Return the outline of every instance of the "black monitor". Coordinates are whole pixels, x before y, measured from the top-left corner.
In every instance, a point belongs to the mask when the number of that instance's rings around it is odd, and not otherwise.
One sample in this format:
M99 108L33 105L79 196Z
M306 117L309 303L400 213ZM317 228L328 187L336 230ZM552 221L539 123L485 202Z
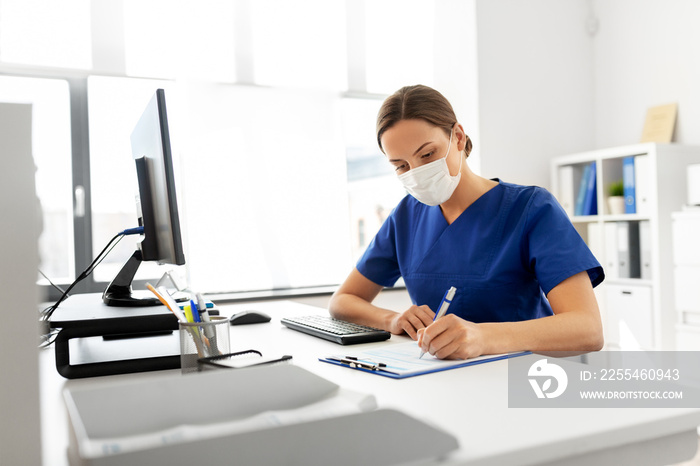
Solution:
M173 161L170 142L164 90L159 88L144 110L131 135L132 154L135 161L138 181L139 199L137 203L138 209L139 225L144 228L143 239L139 246L104 292L103 300L107 305L132 307L139 306L160 305L158 299L148 291L137 292L132 290L132 282L135 274L142 261L155 261L159 263L178 265L185 264L176 195Z

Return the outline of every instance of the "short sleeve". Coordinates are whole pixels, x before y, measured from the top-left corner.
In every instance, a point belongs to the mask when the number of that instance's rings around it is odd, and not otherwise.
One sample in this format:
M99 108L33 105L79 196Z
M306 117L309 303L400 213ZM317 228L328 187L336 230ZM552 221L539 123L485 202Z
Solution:
M356 265L357 270L364 276L373 282L385 287L392 287L401 275L398 263L396 241L396 226L394 216L394 211L385 221Z
M549 293L553 288L564 280L583 271L587 271L593 287L601 283L604 279L604 271L584 241L574 227L563 209L552 195L546 190L538 188L533 195L528 206L524 248L523 253L527 255L528 265L535 274L545 295Z

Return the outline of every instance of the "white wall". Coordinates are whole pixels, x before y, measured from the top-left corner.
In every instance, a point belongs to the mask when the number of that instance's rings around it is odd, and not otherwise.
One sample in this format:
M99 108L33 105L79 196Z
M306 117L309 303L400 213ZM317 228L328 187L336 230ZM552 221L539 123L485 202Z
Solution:
M638 143L648 107L674 102L680 104L674 142L700 145L700 29L696 26L700 13L700 2L694 0L476 0L480 138L474 142L481 148L481 173L488 177L500 177L507 181L549 187L549 158L581 151ZM586 27L592 17L598 22L596 34L589 34Z
M38 341L38 288L36 284L37 271L39 264L38 243L41 221L41 213L36 195L34 178L35 168L31 150L32 106L27 104L14 104L0 103L0 156L3 164L0 173L0 207L5 223L0 231L0 280L4 293L2 304L3 324L0 328L0 432L0 465L41 465Z
M679 102L675 143L700 144L700 29L697 24L700 19L700 2L693 0L594 0L594 8L600 24L600 29L594 40L595 104L594 114L596 143L601 148L638 142L641 136L645 115L648 107L674 102Z
M434 87L442 93L451 103L458 119L469 136L475 141L479 141L478 87L477 76L474 71L478 65L477 54L476 0L440 0L435 3L435 38L433 67L434 65ZM475 145L469 160L471 169L480 174L480 145Z
M481 175L488 177L498 177L506 181L521 184L535 184L549 188L549 160L554 156L596 148L593 133L594 94L593 77L593 40L586 30L586 21L589 15L589 4L584 0L476 0L477 28L480 139L475 141L481 152Z

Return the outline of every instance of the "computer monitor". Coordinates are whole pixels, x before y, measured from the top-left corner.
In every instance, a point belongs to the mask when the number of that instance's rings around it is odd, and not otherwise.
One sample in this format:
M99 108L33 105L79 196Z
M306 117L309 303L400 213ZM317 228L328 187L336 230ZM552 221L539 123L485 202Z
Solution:
M103 293L103 301L108 305L130 307L156 305L160 304L157 298L148 291L134 292L131 285L136 272L142 261L155 261L159 263L178 265L185 264L177 203L173 165L164 90L159 88L144 110L131 135L132 154L136 164L139 196L137 203L139 225L144 227L143 239L134 253Z

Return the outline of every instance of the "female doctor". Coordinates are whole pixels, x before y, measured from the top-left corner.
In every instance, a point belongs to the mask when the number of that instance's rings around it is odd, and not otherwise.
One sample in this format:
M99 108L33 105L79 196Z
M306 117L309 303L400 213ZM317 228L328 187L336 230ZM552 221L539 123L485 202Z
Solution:
M331 298L328 311L337 318L386 330L394 334L407 333L425 351L441 359L460 359L517 351L598 351L603 345L601 318L593 290L604 278L603 270L552 195L544 189L482 178L471 171L467 163L472 144L446 98L434 89L419 85L402 88L384 101L378 115L376 129L378 143L408 193L389 216L351 273ZM371 303L384 287L390 287L402 276L414 306L400 312L380 308ZM432 322L444 293L453 285L457 290L447 315Z

